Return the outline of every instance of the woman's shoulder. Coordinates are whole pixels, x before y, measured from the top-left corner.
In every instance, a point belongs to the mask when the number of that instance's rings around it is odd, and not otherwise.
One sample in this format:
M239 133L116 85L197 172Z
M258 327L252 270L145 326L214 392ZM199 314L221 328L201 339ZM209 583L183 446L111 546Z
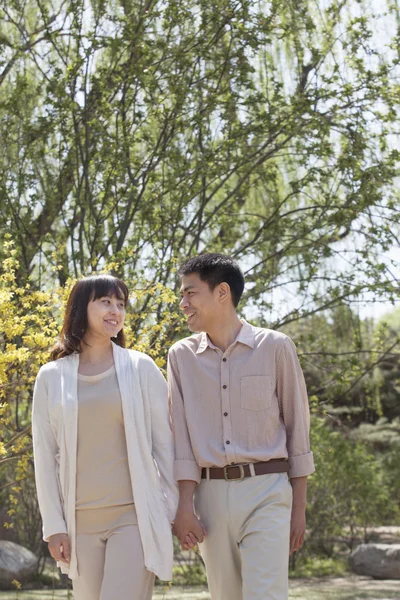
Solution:
M124 353L125 359L129 359L134 369L139 371L142 374L154 374L155 370L159 371L157 366L152 357L145 353L134 349L122 348L120 346L118 352Z
M143 352L137 350L131 349L126 349L130 356L131 360L137 364L146 365L154 364L154 362L152 358L147 354Z
M134 349L122 347L114 343L114 353L116 352L120 354L130 358L131 360L139 362L139 361L144 362L153 362L150 356L149 356L143 352Z
M41 366L38 373L37 378L39 379L44 378L46 379L54 374L59 374L61 369L63 365L71 362L75 357L75 355L71 355L59 359L50 361Z

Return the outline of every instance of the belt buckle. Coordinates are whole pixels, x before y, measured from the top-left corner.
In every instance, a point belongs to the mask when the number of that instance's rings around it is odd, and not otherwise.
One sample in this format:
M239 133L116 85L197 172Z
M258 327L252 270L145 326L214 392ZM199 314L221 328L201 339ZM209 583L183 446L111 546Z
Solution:
M245 475L244 474L244 469L243 465L229 465L224 467L224 477L226 481L239 481L243 479ZM235 468L239 468L240 477L236 477L228 478L227 468L228 469L232 469Z

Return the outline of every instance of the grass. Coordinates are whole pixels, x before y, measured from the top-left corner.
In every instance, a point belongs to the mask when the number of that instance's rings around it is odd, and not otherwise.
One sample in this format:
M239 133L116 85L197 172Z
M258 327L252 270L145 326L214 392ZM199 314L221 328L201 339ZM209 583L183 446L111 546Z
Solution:
M289 574L290 578L296 579L301 578L341 577L345 577L350 574L348 562L347 558L337 556L332 558L318 557L303 557L302 560L297 563L295 570L291 570Z
M348 576L339 578L298 579L290 581L290 587L289 600L400 600L400 581L389 580L379 581L364 577ZM205 586L199 586L181 587L173 585L167 589L159 585L155 590L153 596L154 600L210 600L210 596ZM68 594L66 590L41 590L37 591L0 592L0 600L68 600ZM71 600L73 595L69 592Z

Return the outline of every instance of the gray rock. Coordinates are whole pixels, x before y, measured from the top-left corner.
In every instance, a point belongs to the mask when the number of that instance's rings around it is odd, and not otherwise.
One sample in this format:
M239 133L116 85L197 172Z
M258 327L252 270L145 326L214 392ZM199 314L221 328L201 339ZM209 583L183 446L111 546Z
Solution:
M378 579L400 579L400 544L360 544L352 553L349 560L351 569L358 575L366 575Z
M38 559L31 551L22 546L10 541L0 540L0 589L8 589L13 588L12 581L16 580L22 583L28 580L32 577L36 570Z

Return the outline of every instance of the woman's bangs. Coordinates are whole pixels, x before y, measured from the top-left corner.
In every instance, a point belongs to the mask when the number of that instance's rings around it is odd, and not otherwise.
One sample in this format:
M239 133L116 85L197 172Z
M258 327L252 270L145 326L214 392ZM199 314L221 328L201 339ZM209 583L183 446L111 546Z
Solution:
M110 277L98 277L93 280L93 290L92 301L106 296L115 296L119 300L123 301L125 306L128 304L129 294L128 288L126 286L122 281L116 278Z

